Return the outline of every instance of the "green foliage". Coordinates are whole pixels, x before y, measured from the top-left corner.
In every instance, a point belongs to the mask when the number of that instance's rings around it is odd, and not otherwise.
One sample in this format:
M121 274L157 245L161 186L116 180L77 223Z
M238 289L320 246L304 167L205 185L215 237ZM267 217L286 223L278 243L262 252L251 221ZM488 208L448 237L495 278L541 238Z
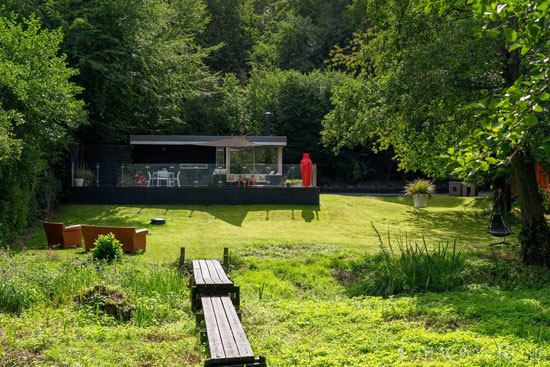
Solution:
M79 169L75 170L75 177L78 178L82 178L86 180L92 180L95 176L93 172L89 169L85 168L77 168Z
M550 190L541 188L539 191L543 200L543 206L546 212L546 213L550 213Z
M79 0L56 1L36 4L27 8L20 2L10 0L9 8L23 14L29 13L38 15L42 23L51 28L61 28L64 34L61 50L67 54L71 66L79 70L79 74L73 80L84 89L83 96L88 108L90 124L88 128L80 130L80 136L85 137L87 142L126 142L129 133L143 133L182 132L189 127L189 119L184 113L186 101L212 90L211 84L216 82L202 62L209 51L200 47L194 38L205 29L206 19L204 5L194 0L156 1L135 0L83 2Z
M227 72L240 72L248 69L247 63L248 55L254 42L255 27L253 9L254 1L238 0L205 0L204 2L209 19L208 24L204 32L200 35L199 40L203 46L217 48L207 58L205 61L213 70Z
M323 121L324 128L323 141L337 149L346 146L375 146L376 151L393 148L401 169L412 171L419 170L432 177L447 178L453 169L447 167L448 160L441 157L452 146L456 146L476 125L476 120L467 106L503 86L499 60L486 51L494 47L495 40L477 39L471 32L472 27L478 25L479 21L466 17L457 9L453 8L441 14L427 14L417 9L415 4L405 1L356 0L348 12L358 25L355 36L347 48L336 47L332 52L330 62L335 68L346 70L355 77L338 86L333 97L334 108Z
M70 134L85 122L84 103L75 98L82 90L70 81L78 72L67 67L66 57L58 52L63 36L60 30L50 31L41 29L39 21L34 17L17 22L14 14L2 18L4 8L0 8L0 178L0 246L11 240L25 231L27 227L54 207L59 187L59 183L53 174L48 171L52 164L58 163L63 156L66 147L71 141Z
M254 69L270 69L297 70L303 72L309 72L315 69L324 69L323 61L328 55L330 48L342 42L351 34L344 14L349 1L329 0L314 4L310 1L266 0L232 0L228 1L206 0L205 3L209 21L206 31L197 38L203 46L217 48L205 60L214 71L235 72L244 83L247 73Z
M404 189L406 195L411 196L415 194L427 194L431 197L435 193L436 189L435 185L433 185L431 181L425 179L417 178L406 185Z
M2 119L2 126L10 126L1 133L9 139L24 139L24 143L43 153L52 153L65 146L67 133L84 122L83 103L74 97L83 90L69 81L78 72L67 67L66 56L58 56L59 47L63 39L63 35L60 30L46 31L41 29L39 21L34 16L18 24L13 14L8 17L0 17L0 80L2 87L0 95L0 107Z
M92 256L95 260L104 260L108 262L118 261L122 259L123 252L121 243L116 239L113 233L110 233L106 235L100 235L94 243L95 247L91 250Z
M550 1L538 1L536 6L527 1L497 2L477 1L470 2L472 16L485 26L471 30L479 38L503 38L501 46L507 54L506 61L509 65L504 74L506 81L505 87L485 99L481 99L470 107L480 122L475 131L456 148L450 148L448 156L457 163L456 171L466 175L473 169L486 171L496 166L504 166L523 153L544 161L550 159L550 146L548 109L550 74L548 67L550 29L545 21L550 15Z
M26 309L44 304L49 305L72 305L75 299L87 305L95 305L82 309L87 316L108 323L112 322L112 314L97 315L95 307L99 303L103 304L120 302L135 310L134 315L142 320L134 320L143 324L157 324L175 317L173 310L181 306L182 285L183 277L174 269L165 265L147 265L129 261L110 265L106 263L94 263L85 259L59 260L58 254L51 252L37 256L11 253L6 249L0 253L0 268L2 272L0 286L0 310L8 312L21 313ZM111 293L112 289L123 292L124 296ZM150 304L159 303L152 313ZM143 320L143 315L147 310L149 317ZM132 304L126 303L131 298Z
M276 135L282 135L287 136L288 146L284 152L284 158L286 162L300 162L304 153L310 153L311 159L317 166L321 185L333 181L350 182L358 182L367 178L377 178L387 167L380 167L378 160L372 160L372 152L359 149L355 150L347 149L342 151L337 158L329 148L319 145L322 127L321 122L324 116L334 107L331 101L333 89L349 79L341 73L328 71L314 71L307 74L292 70L288 71L277 70L269 71L254 70L249 79L245 97L249 115L249 125L244 127L243 132L249 131L263 136L266 111L271 112L271 134Z

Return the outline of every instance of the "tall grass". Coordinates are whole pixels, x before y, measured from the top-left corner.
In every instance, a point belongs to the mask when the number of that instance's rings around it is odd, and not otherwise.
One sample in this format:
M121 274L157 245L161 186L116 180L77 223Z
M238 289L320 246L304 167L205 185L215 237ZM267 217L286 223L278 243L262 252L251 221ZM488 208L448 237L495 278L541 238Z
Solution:
M162 321L170 314L172 309L181 309L186 289L184 279L175 267L166 264L156 265L143 264L135 260L127 260L123 263L109 264L102 262L92 261L89 257L71 260L53 261L45 257L21 253L15 254L3 249L0 253L0 311L18 313L37 304L50 304L54 306L61 306L74 303L75 299L87 288L100 284L122 290L132 296L136 303L136 313L139 324Z
M404 293L408 294L425 291L440 292L453 290L463 286L469 277L470 271L463 249L458 247L456 242L442 241L430 249L424 238L420 244L409 240L396 238L393 242L389 234L385 244L376 228L374 228L378 236L381 251L378 255L368 258L365 267L365 276L352 287L352 293L356 293L381 296L386 296Z

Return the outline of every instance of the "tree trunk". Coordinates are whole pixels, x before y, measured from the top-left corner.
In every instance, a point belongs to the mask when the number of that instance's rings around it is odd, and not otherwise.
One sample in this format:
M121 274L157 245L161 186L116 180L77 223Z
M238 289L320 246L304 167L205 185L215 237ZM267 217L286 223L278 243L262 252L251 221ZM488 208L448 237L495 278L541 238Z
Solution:
M550 230L544 216L544 210L542 204L542 198L539 192L536 176L535 165L529 151L529 147L525 147L523 151L518 152L516 157L512 160L512 165L515 172L521 212L522 229L519 235L519 239L521 246L521 255L524 263L535 265L550 266ZM504 46L504 67L503 74L506 86L511 86L519 78L521 69L520 70L521 63L518 49L508 52ZM514 15L510 20L509 26L517 31L519 27L517 19Z
M519 235L519 239L521 246L521 255L523 260L526 264L550 266L550 230L544 216L544 210L536 179L535 166L532 160L524 153L514 159L512 164L515 172L521 211L521 216L522 228Z
M497 176L492 179L493 201L493 208L497 209L501 213L510 213L511 209L511 197L510 186L505 176Z

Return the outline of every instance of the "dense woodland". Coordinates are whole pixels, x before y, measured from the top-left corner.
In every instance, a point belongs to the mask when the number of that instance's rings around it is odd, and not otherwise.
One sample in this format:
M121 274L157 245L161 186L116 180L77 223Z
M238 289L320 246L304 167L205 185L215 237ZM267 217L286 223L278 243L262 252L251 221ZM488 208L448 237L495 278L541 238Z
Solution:
M387 172L393 157L403 171L421 172L436 179L464 177L474 181L493 182L517 179L523 226L522 239L524 259L537 263L550 258L550 238L534 176L534 163L548 161L550 151L548 107L549 93L549 1L530 3L525 1L335 0L82 0L5 0L0 12L0 241L9 241L25 231L29 224L50 212L61 191L68 146L77 139L85 142L124 143L130 134L262 134L266 110L272 112L272 134L289 136L286 160L297 163L302 152L309 152L326 179L350 183L380 179L380 172Z

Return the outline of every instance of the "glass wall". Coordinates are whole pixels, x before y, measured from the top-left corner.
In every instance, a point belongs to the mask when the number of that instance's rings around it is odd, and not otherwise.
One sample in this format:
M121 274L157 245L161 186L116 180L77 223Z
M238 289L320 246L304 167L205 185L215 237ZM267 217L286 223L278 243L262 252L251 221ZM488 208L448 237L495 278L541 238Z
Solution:
M251 148L230 148L229 166L230 166L229 173L236 174L249 174L253 173L268 174L277 174L278 168L278 147L253 147Z
M277 186L282 187L302 187L300 164L290 165L282 165L282 173L275 173L271 166L266 164L256 164L256 172L250 172L247 166L244 166L249 173L230 173L221 165L214 164L164 163L156 164L122 164L116 168L96 166L94 179L78 181L76 177L73 181L73 186L80 186L110 187L114 186L123 187L169 187L173 188L182 187L226 186L247 187ZM313 169L311 181L311 186L316 186L316 165L313 165Z
M278 173L278 148L274 147L255 147L255 155L256 171L259 173L268 174L272 175Z
M120 164L107 162L102 165L94 165L93 172L80 172L84 170L76 170L73 175L73 186L120 187L168 187L235 186L239 187L268 186L298 187L302 185L299 165L282 165L282 149L278 147L259 147L233 148L215 147L215 163L213 162L214 156L209 160L213 163L146 163ZM314 166L312 174L312 186L316 186L316 167Z
M229 162L230 169L229 173L238 174L245 174L254 173L254 148L229 148L230 156Z

